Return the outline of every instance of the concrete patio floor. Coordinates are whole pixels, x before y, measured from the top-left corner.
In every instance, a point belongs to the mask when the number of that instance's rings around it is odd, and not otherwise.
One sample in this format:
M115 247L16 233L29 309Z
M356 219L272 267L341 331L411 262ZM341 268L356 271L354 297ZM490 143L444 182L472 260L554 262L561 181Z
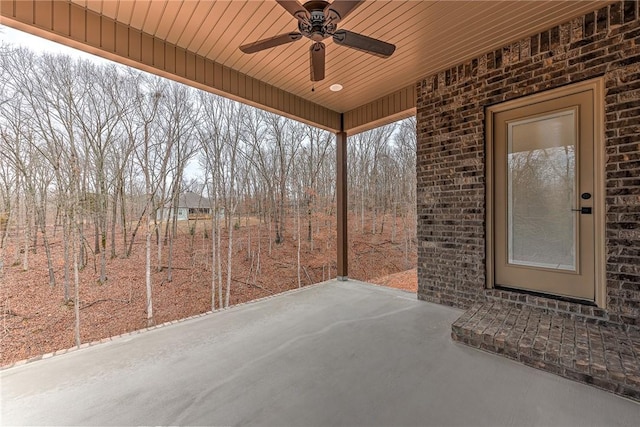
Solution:
M452 342L451 325L461 311L416 300L413 294L354 281L342 282L332 281L257 302L13 368L1 371L1 425L264 425L279 426L404 425L498 426L505 425L578 426L639 425L640 405L618 396Z

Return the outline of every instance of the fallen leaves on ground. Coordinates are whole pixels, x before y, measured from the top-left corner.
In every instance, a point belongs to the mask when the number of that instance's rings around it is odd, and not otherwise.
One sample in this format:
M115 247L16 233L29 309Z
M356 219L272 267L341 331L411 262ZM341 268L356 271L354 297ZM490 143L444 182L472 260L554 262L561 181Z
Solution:
M5 272L1 280L0 365L4 366L20 360L74 346L74 302L64 303L64 251L59 229L54 237L52 227L49 234L56 281L55 287L49 285L45 252L40 243L35 254L28 253L29 269L22 272L20 245L23 240L21 236L9 238L5 251ZM335 223L326 218L315 219L312 244L303 237L300 243L301 268L297 270L298 242L293 233L288 233L283 244L274 244L268 233L268 226L249 221L235 230L232 251L232 271L229 304L234 305L336 277ZM98 283L99 255L89 256L87 265L80 274L79 298L81 342L91 342L147 327L144 236L138 236L131 256L125 259L119 255L123 252L122 236L117 236L118 257L107 260L107 282ZM201 223L194 234L189 232L188 224L181 224L174 242L171 282L168 277L168 245L161 246L162 262L158 263L158 247L154 244L152 250L152 271L154 324L159 324L209 311L212 306L211 230L205 233ZM388 275L416 266L415 244L407 253L407 242L401 240L401 230L386 229L375 233L355 221L350 233L350 277L415 292L417 285L415 269L398 274ZM228 248L223 234L222 283L226 286L226 255ZM73 270L69 273L70 295L73 300ZM216 293L216 308L220 305Z

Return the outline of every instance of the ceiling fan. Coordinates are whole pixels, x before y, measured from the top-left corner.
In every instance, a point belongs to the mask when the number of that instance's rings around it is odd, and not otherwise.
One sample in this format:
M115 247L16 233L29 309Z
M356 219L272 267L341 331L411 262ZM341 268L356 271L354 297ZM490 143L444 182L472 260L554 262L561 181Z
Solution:
M278 4L298 20L298 31L283 34L240 46L242 52L249 54L300 40L303 36L313 41L310 50L310 61L311 81L322 81L325 77L325 45L322 41L331 37L336 44L355 49L384 58L391 56L395 50L395 45L357 33L337 28L337 24L365 0L335 0L331 3L324 0L314 0L308 1L303 5L296 0L276 0Z

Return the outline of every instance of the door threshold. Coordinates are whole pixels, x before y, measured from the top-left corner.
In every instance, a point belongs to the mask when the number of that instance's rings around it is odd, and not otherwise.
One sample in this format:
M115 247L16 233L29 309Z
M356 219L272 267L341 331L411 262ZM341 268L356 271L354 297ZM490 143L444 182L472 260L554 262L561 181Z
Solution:
M494 289L502 291L505 291L542 298L551 299L568 303L584 305L593 307L597 307L595 301L587 300L565 296L559 295L550 294L528 290L495 285Z

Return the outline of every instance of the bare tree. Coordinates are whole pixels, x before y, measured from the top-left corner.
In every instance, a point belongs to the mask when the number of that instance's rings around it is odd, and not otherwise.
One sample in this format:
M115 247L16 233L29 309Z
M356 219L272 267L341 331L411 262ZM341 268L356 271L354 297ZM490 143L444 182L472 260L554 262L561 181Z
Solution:
M221 98L203 92L199 93L199 102L203 111L203 115L206 119L201 122L198 127L198 140L203 154L199 159L202 169L206 171L205 180L209 185L208 193L212 215L211 220L212 233L211 252L211 304L212 310L216 310L216 295L219 295L218 302L219 307L223 308L223 301L221 257L221 232L219 194L220 179L219 179L222 161L223 133L223 119L225 103Z
M160 104L158 122L158 138L163 138L170 154L166 174L162 177L164 186L168 188L167 193L161 192L162 199L166 201L163 207L167 207L171 214L165 225L164 243L169 245L167 280L172 282L173 244L175 235L177 231L177 216L174 211L180 194L183 188L183 179L186 166L194 156L196 152L196 145L194 141L194 128L198 120L198 112L197 105L190 99L194 97L192 90L182 84L170 83L167 88ZM158 267L162 269L162 245L158 245Z
M273 205L275 208L274 222L275 228L275 243L282 243L285 238L285 227L288 192L287 186L289 177L292 170L293 162L301 143L301 125L297 122L291 121L272 113L264 112L266 128L266 136L269 142L267 146L269 150L268 156L270 159L270 170L263 172L263 176L271 173L275 179L275 191L271 197Z
M318 177L326 163L333 143L333 135L326 131L307 125L303 125L305 139L301 154L308 159L307 166L304 171L306 186L304 193L307 213L307 240L310 246L310 250L313 250L313 236L312 219L314 211L313 205L318 193L317 183Z
M108 155L115 141L123 136L119 133L121 120L126 108L120 93L124 78L120 74L115 65L105 66L99 66L86 61L79 63L77 76L78 84L82 85L81 96L74 97L74 111L75 119L82 134L82 140L85 144L86 161L92 165L93 178L92 189L96 219L96 234L99 238L99 243L95 248L100 254L100 269L99 280L101 284L106 282L107 221L109 213L108 204L110 190L108 186L110 182L107 167Z
M246 276L246 283L259 288L260 270L296 245L296 284L300 286L317 279L304 252L319 252L315 246L320 226L332 231L335 223L335 143L331 133L136 71L78 61L59 55L35 55L13 51L8 55L0 48L0 273L6 240L17 243L15 254L26 270L35 248L47 252L49 281L53 285L59 274L64 274L64 303L73 302L76 315L74 330L76 344L80 344L80 286L88 276L105 283L111 258L131 256L139 229L145 230L146 324L155 323L153 292L157 280L174 280L174 255L180 236L176 213L180 196L188 186L185 172L197 154L201 171L197 191L211 202L211 220L202 239L207 268L211 265L211 309L226 307L234 300L235 283ZM349 137L349 168L350 214L358 214L360 230L381 233L391 216L393 244L400 233L407 261L415 245L415 119ZM50 248L62 229L63 272L56 268ZM336 269L330 260L322 265L324 278ZM189 244L194 267L200 258L194 255L194 233ZM93 258L93 272L81 270ZM239 252L247 264L238 269ZM336 240L326 239L327 249ZM153 275L152 267L163 273Z
M158 187L157 175L165 174L171 147L166 147L163 142L156 139L155 135L157 131L154 125L158 112L158 106L166 85L159 78L143 78L138 88L131 120L127 126L130 137L139 141L136 148L135 156L144 177L146 202L144 211L146 216L146 234L145 277L147 325L151 327L155 322L153 308L153 300L151 266L152 237L157 227L156 219L155 198Z

